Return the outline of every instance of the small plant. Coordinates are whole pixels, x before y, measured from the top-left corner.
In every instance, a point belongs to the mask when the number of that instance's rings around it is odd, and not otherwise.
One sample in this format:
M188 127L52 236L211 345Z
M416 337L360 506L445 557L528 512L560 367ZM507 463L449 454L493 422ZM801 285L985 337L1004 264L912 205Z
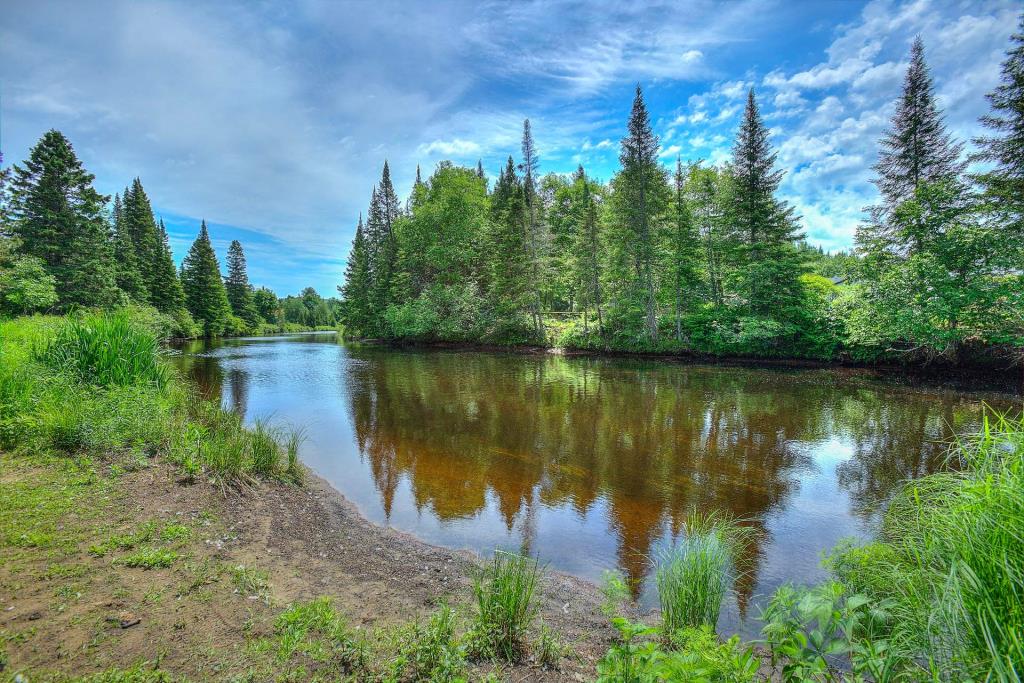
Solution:
M536 659L538 664L545 669L558 670L560 665L561 660L567 653L569 649L558 637L552 629L542 622L539 629L536 648Z
M118 563L128 567L145 569L164 568L169 568L178 557L178 553L169 549L161 548L142 548L120 559Z
M732 584L735 558L747 532L735 523L714 514L706 515L692 513L686 521L686 537L674 546L661 552L657 558L655 577L666 635L686 627L710 626L714 628L717 623L722 603Z
M600 589L604 597L601 608L603 613L610 618L616 615L624 604L628 602L632 596L626 579L622 572L615 570L606 570L603 574Z
M419 621L413 623L399 637L399 653L391 668L396 679L442 683L458 680L465 680L466 668L466 648L459 641L455 631L455 613L448 605L442 605L430 618L425 625Z
M284 662L296 655L300 655L322 665L330 667L339 673L348 673L365 669L367 662L366 646L354 637L347 627L343 618L334 608L329 598L321 597L309 602L294 604L277 617L275 624L278 660Z
M165 526L160 533L160 540L165 543L171 543L188 540L192 534L192 530L187 526L176 523L172 523Z
M498 657L510 662L518 661L524 652L527 632L532 625L537 612L534 597L540 570L537 562L531 558L503 551L495 551L492 562L477 572L473 580L473 591L477 603L478 611L471 638L473 651L477 656Z
M265 601L269 601L269 576L266 571L240 565L236 565L231 570L232 581L238 593L248 596L255 596Z

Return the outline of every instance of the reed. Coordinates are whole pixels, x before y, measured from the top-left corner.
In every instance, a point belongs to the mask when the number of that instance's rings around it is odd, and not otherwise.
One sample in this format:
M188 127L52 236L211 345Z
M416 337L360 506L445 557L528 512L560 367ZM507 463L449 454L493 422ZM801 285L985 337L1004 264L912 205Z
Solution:
M734 577L735 560L739 549L749 534L746 527L742 527L732 520L715 513L704 515L694 512L687 519L685 537L672 546L661 551L656 557L655 580L662 613L664 634L669 637L687 627L716 626L723 600L731 588Z

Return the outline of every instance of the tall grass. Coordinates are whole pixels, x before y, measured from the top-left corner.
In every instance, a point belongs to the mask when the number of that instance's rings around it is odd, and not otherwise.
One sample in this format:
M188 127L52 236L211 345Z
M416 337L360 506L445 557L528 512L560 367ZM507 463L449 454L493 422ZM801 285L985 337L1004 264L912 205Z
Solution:
M940 680L1020 681L1024 675L1024 421L1000 416L987 417L979 434L952 449L955 468L907 483L888 507L879 542L838 551L830 560L832 570L847 586L889 606L894 618L889 645L903 657L916 661Z
M478 655L496 656L511 662L516 662L522 657L525 647L527 634L537 614L535 596L540 570L537 561L532 558L499 550L495 552L491 563L483 568L474 576L473 589L478 609L473 638L475 642L473 649Z
M169 368L162 362L158 340L151 333L134 323L126 311L112 313L95 313L65 320L56 335L37 347L35 354L36 359L55 369L77 377L84 382L99 386L128 386L136 384L150 384L161 387L167 384L171 374Z
M674 545L660 552L656 558L655 579L663 620L663 630L668 636L687 627L716 626L722 603L731 588L734 577L735 560L739 550L748 535L748 529L717 513L704 515L694 512L686 519L686 536Z

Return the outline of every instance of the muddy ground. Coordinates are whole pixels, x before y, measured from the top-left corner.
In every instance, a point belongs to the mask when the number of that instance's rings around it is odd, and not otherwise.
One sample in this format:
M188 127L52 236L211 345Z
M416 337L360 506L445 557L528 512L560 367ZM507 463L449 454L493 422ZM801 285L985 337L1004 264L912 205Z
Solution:
M303 487L273 482L226 488L210 481L182 482L173 467L157 461L122 463L94 462L77 468L49 463L28 464L12 456L2 456L0 503L8 510L1 531L7 535L0 564L0 648L6 648L6 676L21 671L34 681L56 673L77 675L135 665L194 680L260 680L273 675L275 666L258 643L274 634L274 618L291 603L329 595L352 629L372 643L386 638L401 624L429 615L442 600L456 607L466 620L471 613L471 576L481 560L471 554L430 546L402 532L373 525L324 481L308 473ZM541 581L540 617L572 648L556 670L541 669L531 658L516 666L500 665L495 670L503 681L592 681L596 663L613 642L614 632L601 608L604 597L595 585L548 570ZM133 548L132 533L138 546L166 548L177 556L168 567L127 567ZM492 664L474 664L474 678L495 669ZM189 528L186 539L174 538L170 529ZM144 528L156 534L151 541L141 540ZM250 569L262 578L245 581Z

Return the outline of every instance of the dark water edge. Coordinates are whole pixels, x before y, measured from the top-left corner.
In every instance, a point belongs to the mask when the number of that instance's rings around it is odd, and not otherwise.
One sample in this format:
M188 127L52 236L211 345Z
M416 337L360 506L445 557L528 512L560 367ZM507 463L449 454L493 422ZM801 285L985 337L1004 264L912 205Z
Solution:
M848 358L829 360L801 358L734 356L720 356L711 354L666 352L646 352L532 345L507 345L470 342L388 340L383 339L343 339L347 343L411 350L478 351L482 352L593 358L653 360L676 364L764 369L824 369L858 371L885 381L924 388L941 387L967 392L990 392L1012 395L1024 395L1024 356L1016 361L1006 359L972 362L954 363L940 359L929 363L919 362L898 363L857 361Z
M783 582L812 582L824 578L819 555L846 537L868 538L875 532L881 512L902 481L941 469L952 436L977 429L986 404L997 410L1020 410L1019 396L991 391L966 391L939 380L923 381L862 368L694 362L630 356L570 355L504 348L494 351L341 343L329 332L199 341L181 345L175 363L207 393L250 420L267 417L305 429L301 458L373 522L405 530L430 543L487 554L496 546L534 554L551 567L595 582L612 569L634 580L643 607L657 604L648 578L653 554L680 538L689 510L716 511L745 519L759 539L740 563L744 578L723 613L722 630L757 636L757 613L766 596Z

